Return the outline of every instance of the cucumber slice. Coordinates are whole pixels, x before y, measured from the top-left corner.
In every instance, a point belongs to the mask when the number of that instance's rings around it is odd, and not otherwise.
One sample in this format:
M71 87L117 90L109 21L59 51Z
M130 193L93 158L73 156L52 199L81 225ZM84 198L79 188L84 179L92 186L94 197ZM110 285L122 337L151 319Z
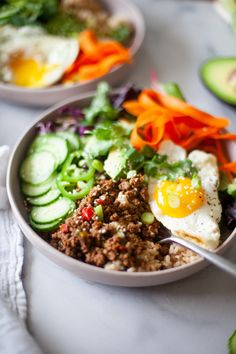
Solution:
M35 230L45 232L53 231L53 230L57 229L57 228L61 222L61 219L56 220L50 223L42 224L35 223L32 219L31 217L29 221L30 224Z
M51 176L55 169L56 165L56 163L54 155L48 151L39 151L41 152L36 152L30 155L25 159L21 165L20 172L20 176L23 181L34 185L37 185L44 182Z
M48 151L52 153L55 157L56 158L57 166L60 166L65 160L68 154L68 145L67 141L63 138L58 136L55 134L44 134L46 135L41 135L36 138L32 144L29 151L31 153L37 151Z
M56 173L53 173L49 178L49 179L45 181L45 182L38 185L34 185L27 183L23 182L22 185L22 192L28 197L38 197L43 195L49 191L53 184L56 178Z
M79 137L78 135L72 132L68 131L61 131L56 133L58 136L63 138L67 140L71 151L78 150L79 150L80 146L80 142Z
M236 354L236 330L235 330L229 339L228 345L229 347L229 353L232 354Z
M31 205L38 206L42 206L47 205L51 203L57 199L60 195L61 194L59 190L55 187L52 187L47 193L41 196L33 198L27 198L27 200Z
M61 219L65 217L71 212L72 212L75 207L75 203L69 199L67 198L61 197L63 198L60 198L48 205L44 206L33 207L31 212L31 216L32 220L36 223L43 224L50 223L58 219Z

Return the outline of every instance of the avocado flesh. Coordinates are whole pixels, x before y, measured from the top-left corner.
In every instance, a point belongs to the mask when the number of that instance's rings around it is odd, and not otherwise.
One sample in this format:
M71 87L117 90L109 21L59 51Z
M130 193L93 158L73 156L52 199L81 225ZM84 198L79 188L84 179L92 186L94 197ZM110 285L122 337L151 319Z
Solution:
M236 57L229 58L217 58L206 61L201 67L200 72L201 77L203 81L206 86L212 93L225 102L232 105L236 105L236 86L235 82L236 74Z

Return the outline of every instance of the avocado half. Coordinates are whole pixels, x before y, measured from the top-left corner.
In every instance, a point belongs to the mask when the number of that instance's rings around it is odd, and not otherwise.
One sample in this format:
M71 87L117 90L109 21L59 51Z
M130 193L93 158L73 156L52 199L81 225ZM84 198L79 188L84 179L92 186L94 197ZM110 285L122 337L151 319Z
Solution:
M200 69L200 75L203 82L208 89L216 96L223 101L229 104L236 106L236 57L221 57L217 58L211 59L203 63Z

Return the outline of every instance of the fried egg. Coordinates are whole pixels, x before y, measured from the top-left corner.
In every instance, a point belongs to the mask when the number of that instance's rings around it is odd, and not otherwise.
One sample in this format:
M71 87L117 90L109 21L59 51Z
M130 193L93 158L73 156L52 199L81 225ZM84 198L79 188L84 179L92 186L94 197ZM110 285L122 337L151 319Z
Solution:
M191 178L185 177L178 178L176 181L150 179L148 188L149 192L149 201L152 212L158 220L176 236L188 239L210 250L214 249L219 245L220 235L220 230L218 225L220 221L222 210L218 195L219 173L216 159L214 155L198 150L194 150L187 157L198 170L198 175L201 181L201 187L194 187ZM170 141L166 141L164 147L160 146L159 152L167 154L169 159L176 161L179 153L180 159L187 156L186 151Z
M33 88L41 88L50 86L58 82L63 75L66 69L71 66L77 57L79 52L79 44L78 40L74 38L70 39L53 36L46 34L42 29L35 27L24 27L17 29L11 26L4 26L0 31L0 77L1 81L24 87Z

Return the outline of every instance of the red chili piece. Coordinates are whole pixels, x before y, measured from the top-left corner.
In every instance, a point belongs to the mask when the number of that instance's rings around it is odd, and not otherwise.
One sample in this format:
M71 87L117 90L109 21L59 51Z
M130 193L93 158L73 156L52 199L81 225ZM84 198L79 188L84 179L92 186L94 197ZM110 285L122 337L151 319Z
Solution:
M98 199L96 200L97 204L102 205L104 204L104 199Z
M94 212L93 208L89 207L84 207L82 210L81 214L83 219L87 221L91 220L94 214Z

